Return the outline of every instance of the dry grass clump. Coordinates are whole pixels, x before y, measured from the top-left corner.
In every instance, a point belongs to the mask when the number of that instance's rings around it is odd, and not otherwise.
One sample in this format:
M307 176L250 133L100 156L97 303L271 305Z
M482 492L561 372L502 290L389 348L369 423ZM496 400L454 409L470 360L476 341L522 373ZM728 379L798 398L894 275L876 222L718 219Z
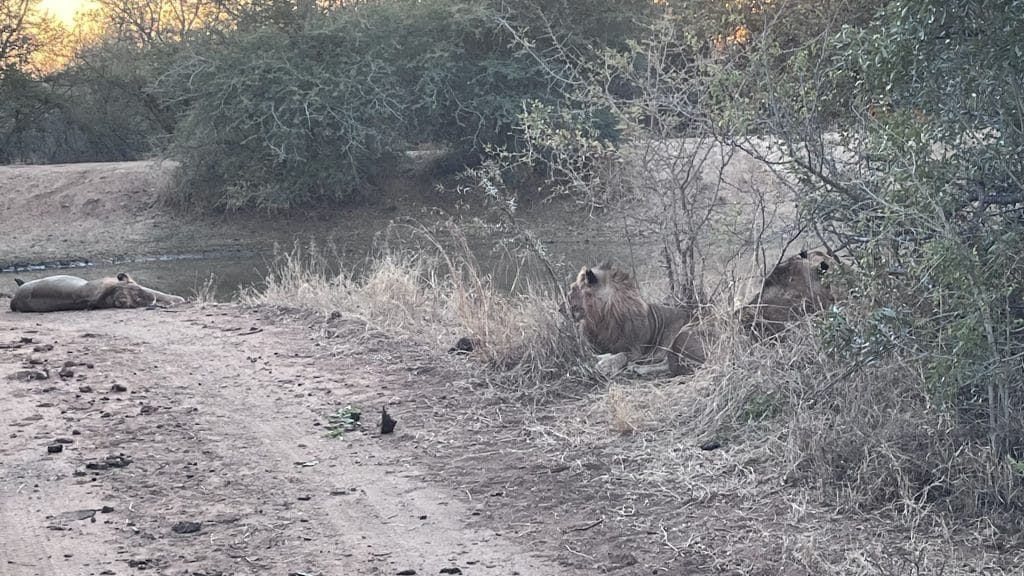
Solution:
M400 233L416 235L417 244L434 249L413 251L386 247L379 256L367 262L361 274L347 271L337 255L312 243L294 245L290 251L280 252L261 286L243 291L240 300L246 304L274 305L328 315L336 311L361 318L373 327L393 335L408 338L445 350L463 336L474 342L473 356L509 377L501 380L534 388L541 383L579 371L585 351L572 324L557 310L562 296L529 286L514 294L497 289L489 275L483 273L460 230L449 225L447 242L440 242L436 233L419 226L397 226L388 232L388 237Z
M972 517L1024 507L1021 476L1013 461L995 457L987 443L967 433L955 413L932 402L921 374L914 369L914 363L897 358L881 360L855 370L835 360L817 338L813 319L791 328L783 342L756 344L728 328L709 355L709 362L691 378L676 379L668 383L615 385L593 403L592 414L616 435L631 434L634 440L624 443L594 429L584 436L624 461L633 461L642 478L659 485L694 482L692 449L713 442L724 445L725 460L759 478L775 476L783 484L815 487L833 508L848 511L891 511L913 524L932 511L950 511Z

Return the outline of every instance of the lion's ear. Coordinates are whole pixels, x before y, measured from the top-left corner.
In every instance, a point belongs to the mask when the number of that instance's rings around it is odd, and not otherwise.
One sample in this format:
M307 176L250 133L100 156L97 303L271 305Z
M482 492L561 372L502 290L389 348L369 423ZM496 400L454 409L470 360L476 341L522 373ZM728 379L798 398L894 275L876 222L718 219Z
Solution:
M586 277L588 285L593 285L598 283L598 278L589 267L586 271Z

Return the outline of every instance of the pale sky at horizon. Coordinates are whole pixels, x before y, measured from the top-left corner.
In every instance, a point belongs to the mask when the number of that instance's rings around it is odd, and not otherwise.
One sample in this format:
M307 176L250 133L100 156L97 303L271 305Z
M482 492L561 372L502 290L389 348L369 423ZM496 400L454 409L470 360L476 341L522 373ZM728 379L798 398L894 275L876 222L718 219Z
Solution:
M57 16L65 25L70 26L74 24L74 17L77 12L87 7L89 0L42 0L39 6L40 10L48 12L53 15Z

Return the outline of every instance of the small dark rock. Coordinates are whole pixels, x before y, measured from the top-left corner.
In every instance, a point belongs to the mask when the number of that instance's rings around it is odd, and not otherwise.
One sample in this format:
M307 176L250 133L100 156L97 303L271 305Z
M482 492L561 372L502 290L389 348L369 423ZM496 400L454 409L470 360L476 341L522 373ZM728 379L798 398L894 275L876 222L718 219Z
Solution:
M47 452L51 454L63 452L64 446L63 444L53 444L48 446L47 447Z
M172 528L172 532L179 534L189 534L199 532L201 528L200 523L188 521L183 521L175 524Z
M309 495L301 495L303 496L298 496L297 499L301 501L307 501L311 500L312 497Z
M58 375L62 378L66 379L74 376L74 370L68 367L64 367L59 370Z
M96 511L95 509L84 509L80 510L76 510L62 513L61 516L66 519L73 520L89 520L94 518Z
M453 567L448 568L443 568L440 570L440 574L449 574L458 575L462 574L461 568Z
M381 434L388 434L393 433L395 427L397 423L397 420L393 419L387 412L385 407L382 407L381 426Z
M38 380L44 380L49 378L49 373L44 369L30 369L28 370L24 370L18 371L8 376L8 379L25 381Z
M74 436L81 435L81 433L79 430L75 429L70 433Z
M396 576L414 576L418 573L413 569L406 569L400 571L396 573Z
M89 369L93 369L94 368L94 364L92 363L87 363L86 362L85 367Z
M30 357L27 361L29 365L41 365L45 363L45 360L41 358L35 357Z
M88 470L107 470L113 468L122 468L128 466L131 462L130 457L123 455L109 455L101 461L95 462L89 462L85 465Z
M155 413L158 409L158 407L147 404L145 404L140 407L139 415L149 415Z
M68 368L76 366L76 363L73 361L68 360L70 361L65 361L62 366Z
M452 348L448 350L448 354L467 354L473 352L477 346L477 342L473 338L467 337L461 337Z
M55 442L59 444L70 444L74 442L75 441L71 438L65 437L59 437L55 439Z
M43 344L32 347L34 352L45 352L52 351L54 347L52 344Z
M711 440L706 442L699 447L703 450L708 451L714 450L721 447L721 443L716 440Z
M122 392L126 392L128 388L121 384L114 384L111 388L111 392L119 393Z
M87 385L83 385L79 387L79 392L86 393L92 392L93 390L91 386Z
M104 505L100 510L100 512L105 514L114 512L114 507Z
M19 341L23 344L29 344L34 342L34 339L31 337L21 337Z

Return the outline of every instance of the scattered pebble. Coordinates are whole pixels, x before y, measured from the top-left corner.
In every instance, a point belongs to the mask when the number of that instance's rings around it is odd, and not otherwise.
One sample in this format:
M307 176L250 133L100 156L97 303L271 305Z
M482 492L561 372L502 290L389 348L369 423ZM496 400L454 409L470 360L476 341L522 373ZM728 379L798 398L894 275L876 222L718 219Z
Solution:
M53 444L47 446L47 452L51 454L63 452L64 446L63 444Z
M187 534L199 532L201 528L200 524L196 522L187 521L183 521L175 524L172 528L172 532L179 534Z
M49 378L49 373L44 369L31 369L25 370L18 371L8 376L8 379L13 380L31 381L32 380L44 380Z
M76 510L62 513L61 516L66 519L73 520L89 520L94 519L96 511L95 509L84 509L80 510Z
M126 392L128 388L123 385L118 383L119 384L114 384L111 388L111 392L119 393L120 392Z
M440 570L440 574L449 574L458 575L462 574L461 568L453 567L448 568L444 568Z
M79 391L83 393L88 393L93 391L92 387L88 385L83 385L79 387Z
M59 370L58 375L62 378L67 379L65 378L70 378L74 376L74 370L68 367L64 367Z
M113 468L122 468L128 466L131 462L130 458L122 454L117 455L110 455L98 462L89 462L85 464L86 469L93 470L107 470Z
M413 569L405 569L407 570L402 570L396 573L396 576L413 576L417 574L415 570Z
M55 439L55 442L59 444L70 444L74 442L75 441L71 438L67 437L59 437Z

